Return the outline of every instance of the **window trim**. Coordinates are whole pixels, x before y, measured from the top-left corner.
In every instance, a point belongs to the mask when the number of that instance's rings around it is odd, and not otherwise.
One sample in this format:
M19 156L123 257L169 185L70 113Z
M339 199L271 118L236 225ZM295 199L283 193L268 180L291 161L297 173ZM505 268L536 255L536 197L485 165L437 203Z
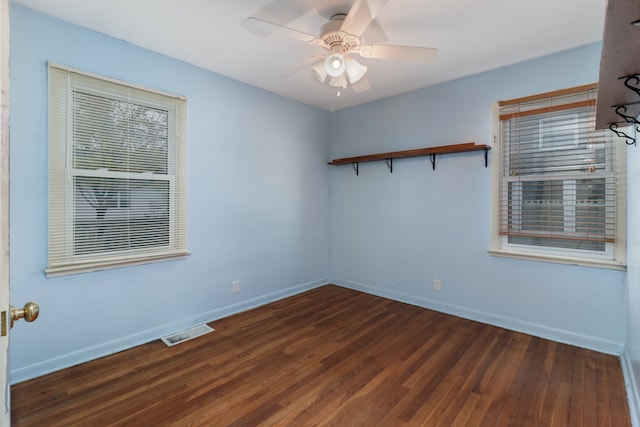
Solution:
M621 270L626 270L626 191L621 191L616 199L616 228L615 243L606 243L612 247L604 251L609 255L598 256L592 253L586 254L568 249L536 248L515 244L504 244L505 240L509 236L504 236L499 233L500 214L499 210L500 190L500 171L502 151L500 141L501 124L500 119L500 103L496 102L491 106L491 143L493 153L491 167L491 232L490 242L488 253L493 256L536 261ZM626 152L625 147L620 147L616 151L617 158L616 163L618 176L626 181ZM513 100L521 102L562 95L573 89L567 89ZM627 187L622 184L623 190Z
M187 98L169 93L148 88L49 62L48 66L49 76L49 208L48 214L49 228L49 246L48 265L44 271L47 278L79 273L186 258L190 254L187 248L187 137L186 130ZM59 211L72 202L73 191L67 191L70 186L66 181L76 176L89 175L123 178L134 177L140 180L140 175L126 172L82 170L81 175L74 174L64 165L70 165L68 139L68 130L58 130L64 116L68 122L71 110L60 111L60 107L68 105L69 100L64 101L51 95L53 71L77 75L83 78L95 79L107 85L118 85L122 89L148 93L150 98L140 95L131 96L129 100L151 107L170 108L176 120L170 122L170 128L175 136L175 142L169 145L169 153L173 152L177 157L177 168L173 174L155 177L156 180L177 182L177 186L170 185L170 193L178 198L171 197L170 220L170 229L176 233L170 233L171 242L177 236L178 244L171 244L166 248L153 249L145 252L116 251L101 257L95 257L80 255L68 256L68 243L73 241L73 232L63 231L73 229L73 216ZM120 98L116 88L114 92L100 88L98 81L95 86L89 84L87 90L114 99ZM62 230L65 235L52 244L52 230ZM56 193L55 197L58 208L52 207L52 192ZM84 88L85 84L76 84L74 88ZM52 258L52 250L58 254ZM151 99L161 97L167 100ZM69 85L68 90L74 90Z

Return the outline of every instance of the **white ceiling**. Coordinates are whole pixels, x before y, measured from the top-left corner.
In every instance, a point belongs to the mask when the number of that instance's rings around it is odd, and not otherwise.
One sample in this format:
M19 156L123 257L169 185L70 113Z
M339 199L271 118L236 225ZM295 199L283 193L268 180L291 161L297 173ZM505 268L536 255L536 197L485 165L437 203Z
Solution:
M336 97L337 90L315 80L308 69L292 71L298 63L324 51L319 47L278 35L260 38L243 26L244 19L251 16L272 21L314 35L333 13L349 11L352 0L12 0L13 2L61 19L184 61L232 78L325 110L334 111L507 65L602 40L606 0L390 0L379 14L376 23L388 40L381 40L375 24L363 35L363 42L439 48L439 54L434 62L424 63L357 58L370 68L366 74L372 89L359 93L348 90Z

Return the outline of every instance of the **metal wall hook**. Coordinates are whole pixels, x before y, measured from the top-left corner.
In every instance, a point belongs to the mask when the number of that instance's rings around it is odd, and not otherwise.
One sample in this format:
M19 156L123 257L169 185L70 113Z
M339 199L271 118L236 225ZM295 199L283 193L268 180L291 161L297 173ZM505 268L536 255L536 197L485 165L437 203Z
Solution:
M640 122L633 116L631 116L623 113L627 113L627 109L625 105L622 105L618 106L614 106L616 114L622 118L626 123L640 124Z
M625 143L628 145L636 145L636 139L626 134L625 132L617 130L619 127L617 123L612 123L610 124L609 125L609 129L617 135L618 137L625 138ZM636 131L640 131L640 128L636 127Z
M633 91L640 96L640 88L635 86L640 85L640 79L639 75L635 74L636 75L630 75L621 77L621 79L624 79L624 86L625 86ZM630 82L630 81L634 80L636 84L632 86Z

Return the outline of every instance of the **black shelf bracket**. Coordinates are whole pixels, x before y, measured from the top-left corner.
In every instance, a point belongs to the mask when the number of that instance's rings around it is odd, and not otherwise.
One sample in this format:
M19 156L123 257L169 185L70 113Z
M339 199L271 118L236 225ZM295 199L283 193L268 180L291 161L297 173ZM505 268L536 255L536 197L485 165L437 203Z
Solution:
M353 161L352 166L356 174L356 176L359 176L359 164L358 162L354 162Z
M484 149L484 156L485 168L489 167L488 166L488 149L486 146Z
M431 152L430 157L432 165L432 170L434 170L435 172L436 160L436 154Z
M388 158L386 159L385 160L387 165L389 169L390 173L393 173L393 158Z

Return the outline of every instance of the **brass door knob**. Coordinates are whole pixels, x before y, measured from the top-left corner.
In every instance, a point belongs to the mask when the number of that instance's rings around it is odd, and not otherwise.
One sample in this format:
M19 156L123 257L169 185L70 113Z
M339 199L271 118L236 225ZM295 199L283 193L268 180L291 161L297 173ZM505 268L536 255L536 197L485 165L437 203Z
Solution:
M39 305L33 302L27 302L22 309L17 309L10 305L11 317L11 327L13 327L15 321L23 318L26 322L31 322L37 319L39 314Z

